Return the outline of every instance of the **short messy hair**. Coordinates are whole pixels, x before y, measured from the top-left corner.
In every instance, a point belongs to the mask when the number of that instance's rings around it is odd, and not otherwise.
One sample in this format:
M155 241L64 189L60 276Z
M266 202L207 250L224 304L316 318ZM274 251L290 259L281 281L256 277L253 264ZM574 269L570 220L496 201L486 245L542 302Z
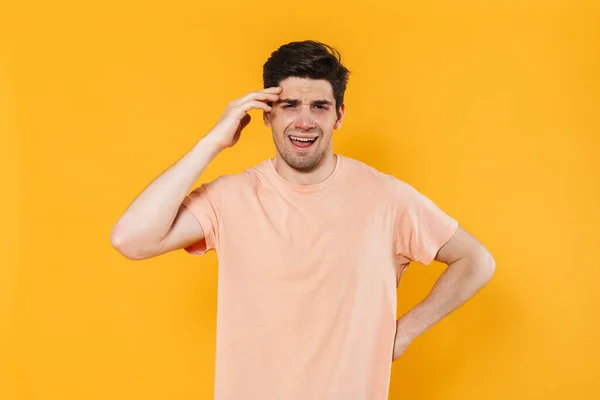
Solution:
M338 50L326 44L311 40L290 42L290 43L283 45L273 52L263 66L263 80L264 88L279 86L281 81L291 77L328 80L331 84L336 105L337 113L344 101L344 96L350 72L341 62L341 56Z

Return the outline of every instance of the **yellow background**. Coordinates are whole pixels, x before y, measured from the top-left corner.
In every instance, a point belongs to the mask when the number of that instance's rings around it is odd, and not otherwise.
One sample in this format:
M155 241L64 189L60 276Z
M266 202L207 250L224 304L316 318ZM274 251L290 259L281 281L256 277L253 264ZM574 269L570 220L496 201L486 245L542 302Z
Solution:
M0 398L24 400L61 399L210 399L213 389L217 259L214 251L198 259L180 251L142 262L129 261L112 249L108 237L112 226L139 191L192 147L217 121L229 101L261 87L262 65L273 49L292 40L315 39L335 46L352 72L346 96L347 114L343 128L334 134L334 151L360 160L408 182L435 201L492 250L498 269L491 283L472 300L414 342L393 367L390 399L600 399L599 282L600 128L600 5L593 1L441 1L401 2L311 1L293 2L201 1L139 2L113 1L95 3L68 1L43 2L23 1L0 8L0 149L2 188L0 296ZM261 124L260 112L253 111L253 120L237 146L220 154L198 182L240 171L275 154L269 130ZM428 267L414 265L399 285L399 315L427 295L444 266L436 263Z

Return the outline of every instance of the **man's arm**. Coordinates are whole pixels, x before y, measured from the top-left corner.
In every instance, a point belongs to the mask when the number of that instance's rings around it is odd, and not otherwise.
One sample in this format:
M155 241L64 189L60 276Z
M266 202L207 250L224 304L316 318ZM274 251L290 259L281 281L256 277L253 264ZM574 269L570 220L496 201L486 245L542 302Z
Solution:
M127 258L133 260L141 260L153 257L182 246L186 246L204 237L204 232L191 213L181 206L183 200L193 184L221 150L208 135L202 139L183 157L149 184L133 201L111 230L110 240L114 248Z
M272 109L265 102L278 100L282 87L274 87L259 91L251 92L242 98L231 102L220 119L210 132L203 138L183 157L153 181L137 196L111 230L110 239L113 247L129 259L140 260L156 256L172 250L184 247L204 237L204 232L191 213L182 207L182 203L187 193L212 160L223 150L236 144L240 137L241 132L250 121L249 110L258 109L268 112Z
M423 333L475 295L491 278L495 269L495 261L487 249L476 239L460 226L452 237L437 253L435 259L449 266L441 275L426 298L397 321L397 326L393 360L397 359L414 339Z

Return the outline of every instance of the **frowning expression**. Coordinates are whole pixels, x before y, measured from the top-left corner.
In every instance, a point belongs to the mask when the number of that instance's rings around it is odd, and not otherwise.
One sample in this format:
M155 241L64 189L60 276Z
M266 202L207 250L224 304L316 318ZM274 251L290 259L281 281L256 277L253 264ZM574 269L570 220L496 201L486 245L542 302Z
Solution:
M305 78L290 77L280 82L282 90L279 96L279 100L273 103L271 112L264 113L265 126L271 127L273 138L277 151L286 163L297 170L308 171L317 167L332 151L331 143L333 130L341 127L345 109L343 104L337 112L331 84L326 80L316 80Z

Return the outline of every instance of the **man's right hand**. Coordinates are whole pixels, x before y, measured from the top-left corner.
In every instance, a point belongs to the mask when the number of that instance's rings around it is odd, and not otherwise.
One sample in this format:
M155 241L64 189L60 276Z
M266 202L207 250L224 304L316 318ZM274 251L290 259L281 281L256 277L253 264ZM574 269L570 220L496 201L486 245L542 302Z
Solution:
M266 112L270 112L272 108L266 103L277 101L282 90L282 87L273 87L262 90L248 93L247 95L230 103L221 118L207 135L221 150L233 146L238 142L242 130L249 124L251 117L247 112L252 109L261 109Z

